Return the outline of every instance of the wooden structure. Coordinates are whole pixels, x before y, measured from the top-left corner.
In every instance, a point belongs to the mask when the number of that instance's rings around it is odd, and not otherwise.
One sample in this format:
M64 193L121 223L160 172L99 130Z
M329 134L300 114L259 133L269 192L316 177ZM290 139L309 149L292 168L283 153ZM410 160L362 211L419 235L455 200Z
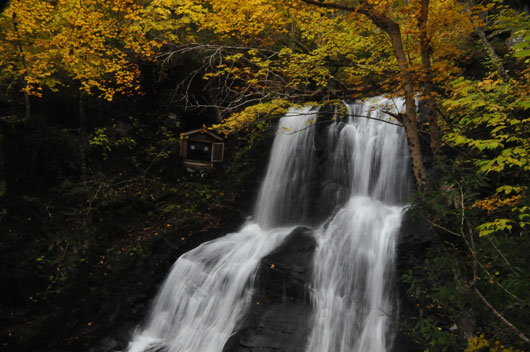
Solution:
M215 163L223 162L224 152L224 143L222 138L207 130L207 129L202 128L180 134L180 155L185 166L204 168L212 168Z

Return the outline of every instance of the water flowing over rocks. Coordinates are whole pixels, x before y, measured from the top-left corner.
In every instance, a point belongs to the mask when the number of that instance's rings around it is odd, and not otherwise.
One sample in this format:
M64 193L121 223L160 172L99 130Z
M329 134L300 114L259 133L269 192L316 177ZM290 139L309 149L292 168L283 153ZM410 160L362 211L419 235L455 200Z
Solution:
M253 219L236 232L204 244L180 257L174 265L154 302L145 326L135 334L128 348L128 352L259 352L264 351L305 352L380 352L392 350L398 317L395 290L396 251L401 220L411 189L409 156L403 129L382 112L392 106L400 110L404 103L376 97L366 104L347 104L347 116L328 122L326 127L313 127L319 113L313 108L292 109L281 119L273 146L267 171L256 204Z
M272 252L261 260L249 309L241 324L225 345L223 352L277 351L290 352L304 352L307 337L310 329L311 307L308 287L311 277L312 261L316 244L312 230L305 228L297 228L285 238L284 242Z

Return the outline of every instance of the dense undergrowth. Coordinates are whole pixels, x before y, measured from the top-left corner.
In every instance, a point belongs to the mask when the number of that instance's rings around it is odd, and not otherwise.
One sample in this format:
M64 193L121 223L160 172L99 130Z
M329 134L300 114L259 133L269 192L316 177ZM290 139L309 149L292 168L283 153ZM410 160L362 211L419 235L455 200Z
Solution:
M402 281L410 285L409 294L417 298L417 316L407 321L406 329L423 345L432 350L500 351L527 350L529 346L530 278L528 271L530 196L528 186L530 182L530 121L527 110L526 84L515 81L505 82L491 74L479 79L454 81L452 95L443 101L447 112L443 152L432 171L427 186L418 193L411 212L426 220L439 240L430 248L423 263L402 276Z

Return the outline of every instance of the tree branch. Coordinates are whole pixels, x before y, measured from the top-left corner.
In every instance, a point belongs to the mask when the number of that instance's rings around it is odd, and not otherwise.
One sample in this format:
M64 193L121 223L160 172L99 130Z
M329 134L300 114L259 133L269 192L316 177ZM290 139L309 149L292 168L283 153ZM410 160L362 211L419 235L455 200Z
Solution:
M304 2L308 4L313 5L324 8L335 9L337 9L352 12L360 12L359 8L346 5L339 4L333 3L326 3L318 1L308 0L301 0Z
M496 316L505 324L510 328L518 335L520 339L526 343L528 345L530 345L530 339L521 331L509 321L498 311L491 304L482 294L478 289L477 287L473 287L473 290L475 293L481 300L493 313Z

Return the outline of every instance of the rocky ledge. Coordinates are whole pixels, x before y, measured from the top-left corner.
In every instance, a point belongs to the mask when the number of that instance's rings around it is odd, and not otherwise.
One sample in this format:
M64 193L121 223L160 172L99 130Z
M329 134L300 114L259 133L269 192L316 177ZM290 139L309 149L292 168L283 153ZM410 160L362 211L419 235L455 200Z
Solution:
M312 261L316 246L316 241L311 230L307 228L300 227L293 230L279 247L261 260L256 279L254 292L250 303L250 307L237 330L226 343L223 352L261 352L268 351L291 352L303 352L310 327L309 324L312 312L307 284L311 278Z

